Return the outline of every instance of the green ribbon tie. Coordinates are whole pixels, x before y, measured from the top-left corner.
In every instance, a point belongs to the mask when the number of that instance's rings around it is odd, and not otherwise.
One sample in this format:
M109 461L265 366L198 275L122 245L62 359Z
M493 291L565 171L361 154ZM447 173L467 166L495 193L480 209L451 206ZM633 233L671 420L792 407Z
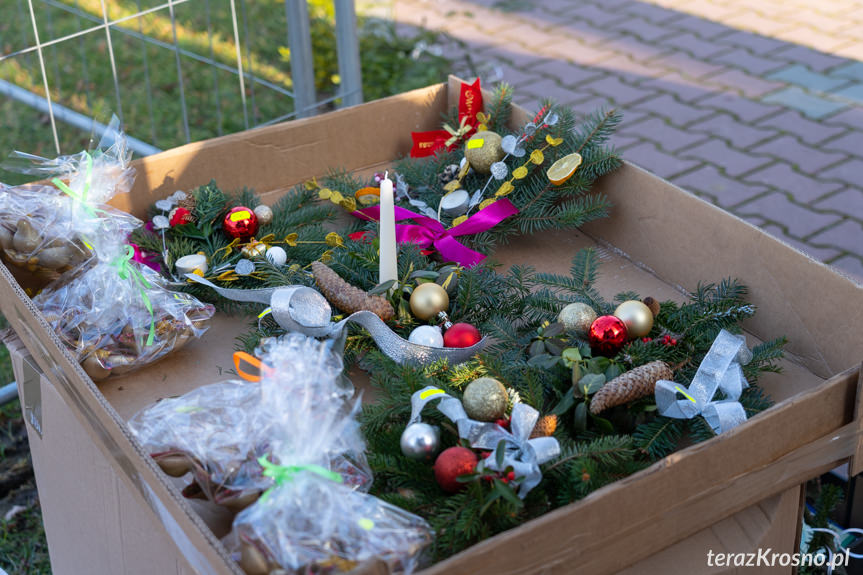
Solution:
M52 183L62 191L74 199L79 201L82 205L92 216L96 216L96 210L88 204L87 199L92 181L92 175L93 161L92 156L88 153L84 151L84 156L86 167L86 181L83 192L79 194L73 190L59 178L53 178Z
M149 334L146 342L146 346L152 346L155 334L155 328L154 313L151 301L146 292L147 288L151 287L150 283L143 275L140 270L130 263L134 255L134 248L131 246L126 246L126 254L118 258L114 264L118 270L118 274L121 279L132 279L137 285L143 302L151 317Z
M293 480L296 475L304 471L310 472L318 475L323 478L339 483L343 483L342 475L315 464L283 466L272 463L268 460L266 455L257 458L258 463L264 468L263 475L273 479L276 487ZM262 495L261 501L266 501L272 489L272 487Z

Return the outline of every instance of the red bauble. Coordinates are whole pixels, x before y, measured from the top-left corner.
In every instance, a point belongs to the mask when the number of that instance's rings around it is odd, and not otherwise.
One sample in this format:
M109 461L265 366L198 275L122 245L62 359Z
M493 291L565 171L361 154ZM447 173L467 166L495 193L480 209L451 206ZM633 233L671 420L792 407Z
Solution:
M254 236L258 229L258 218L250 208L239 206L231 209L226 215L223 222L223 228L226 234L233 238L248 238Z
M169 223L171 227L188 223L192 223L192 217L191 213L188 209L181 207L175 207L170 213L170 218Z
M465 348L473 346L481 340L481 335L478 329L471 325L466 323L456 323L446 330L443 337L444 341L444 347L453 348Z
M457 477L474 472L478 461L476 454L470 449L463 447L451 447L441 452L437 458L434 465L434 472L436 481L443 490L449 493L455 493L463 489L465 485L457 481Z
M608 357L612 357L618 353L628 339L627 331L625 323L620 319L612 315L599 316L591 325L588 334L591 349L594 355L600 355Z

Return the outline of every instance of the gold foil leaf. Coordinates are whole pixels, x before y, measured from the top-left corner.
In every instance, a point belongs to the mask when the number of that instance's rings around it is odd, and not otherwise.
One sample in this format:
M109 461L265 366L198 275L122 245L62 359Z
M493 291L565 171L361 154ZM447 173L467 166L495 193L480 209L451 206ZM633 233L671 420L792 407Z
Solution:
M514 190L514 185L509 181L505 181L500 187L497 191L495 195L499 197L506 195L510 193Z
M331 189L327 188L321 188L318 192L319 198L322 199L330 199L331 196L333 192Z
M292 233L285 236L284 241L287 245L291 247L295 247L297 246L298 234L296 233Z
M463 215L456 218L452 221L452 226L450 227L455 227L462 223L468 219L468 215Z
M526 166L520 166L514 170L513 169L512 176L516 179L521 179L525 178L528 174L528 170Z
M356 202L353 198L347 197L342 200L339 205L349 212L352 212L356 210L357 206Z
M494 203L494 202L498 200L491 198L485 200L479 204L479 209L480 211L484 209Z
M452 192L460 188L461 186L460 182L456 180L452 180L445 185L443 189L447 192Z
M556 138L552 137L550 134L546 136L546 141L549 145L553 146L557 146L563 143L563 138Z
M331 232L326 235L325 240L326 244L331 247L335 247L342 246L344 242L342 238L337 232Z
M537 150L532 151L530 157L530 161L536 165L541 165L544 161L544 153L539 149L535 149Z

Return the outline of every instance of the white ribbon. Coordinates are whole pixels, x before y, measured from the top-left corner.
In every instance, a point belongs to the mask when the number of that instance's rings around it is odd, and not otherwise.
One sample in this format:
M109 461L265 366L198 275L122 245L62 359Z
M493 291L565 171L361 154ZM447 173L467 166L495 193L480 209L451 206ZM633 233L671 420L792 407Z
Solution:
M656 383L655 396L659 414L670 418L690 419L698 415L702 415L715 433L719 434L736 426L746 420L745 410L738 400L744 388L748 387L741 367L751 360L752 354L746 346L745 337L732 334L723 329L719 333L701 363L688 389L672 381L660 380ZM727 399L712 401L717 391L721 390ZM682 393L687 399L677 400L677 393Z
M457 424L460 437L467 440L473 448L487 450L494 452L502 440L505 444L505 454L501 465L497 465L494 453L482 461L479 468L502 472L509 467L513 468L516 478L523 478L520 483L518 497L525 498L528 492L539 484L543 476L539 466L560 454L560 447L557 439L550 437L529 438L539 418L539 412L529 405L522 403L515 403L511 415L510 426L511 432L494 423L479 422L469 418L464 410L461 402L435 386L428 386L412 394L411 398L412 412L408 425L421 421L421 412L424 406L435 399L442 398L437 408L452 421Z
M469 441L472 447L494 451L502 441L505 445L505 454L499 466L494 452L481 463L482 468L501 472L511 466L517 478L522 478L517 496L524 499L530 490L537 486L543 477L539 466L560 454L559 442L553 437L539 437L530 439L530 435L539 419L539 412L528 404L516 403L512 409L509 432L495 423L484 423L466 419L458 422L459 435Z

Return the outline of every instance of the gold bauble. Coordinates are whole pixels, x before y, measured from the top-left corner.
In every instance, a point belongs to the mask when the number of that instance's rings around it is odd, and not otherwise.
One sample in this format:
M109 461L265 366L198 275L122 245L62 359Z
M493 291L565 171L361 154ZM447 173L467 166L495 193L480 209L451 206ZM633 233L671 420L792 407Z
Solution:
M471 382L465 389L462 400L465 411L470 418L479 421L492 422L503 417L506 411L509 399L504 385L497 380L489 377L481 377Z
M411 311L418 319L425 320L429 319L448 309L449 303L449 297L445 289L437 283L425 283L416 287L413 291L409 300Z
M492 164L503 159L504 153L501 144L502 137L495 132L487 131L481 131L473 135L466 144L465 149L465 157L472 168L479 173L487 175L490 174Z
M558 316L558 321L563 324L567 331L574 331L582 335L587 333L592 323L597 317L596 312L587 304L579 302L575 302L569 304L562 309Z
M629 339L634 339L648 335L653 326L654 320L653 314L648 306L639 301L634 300L630 300L622 303L616 308L613 315L617 317L625 323Z

